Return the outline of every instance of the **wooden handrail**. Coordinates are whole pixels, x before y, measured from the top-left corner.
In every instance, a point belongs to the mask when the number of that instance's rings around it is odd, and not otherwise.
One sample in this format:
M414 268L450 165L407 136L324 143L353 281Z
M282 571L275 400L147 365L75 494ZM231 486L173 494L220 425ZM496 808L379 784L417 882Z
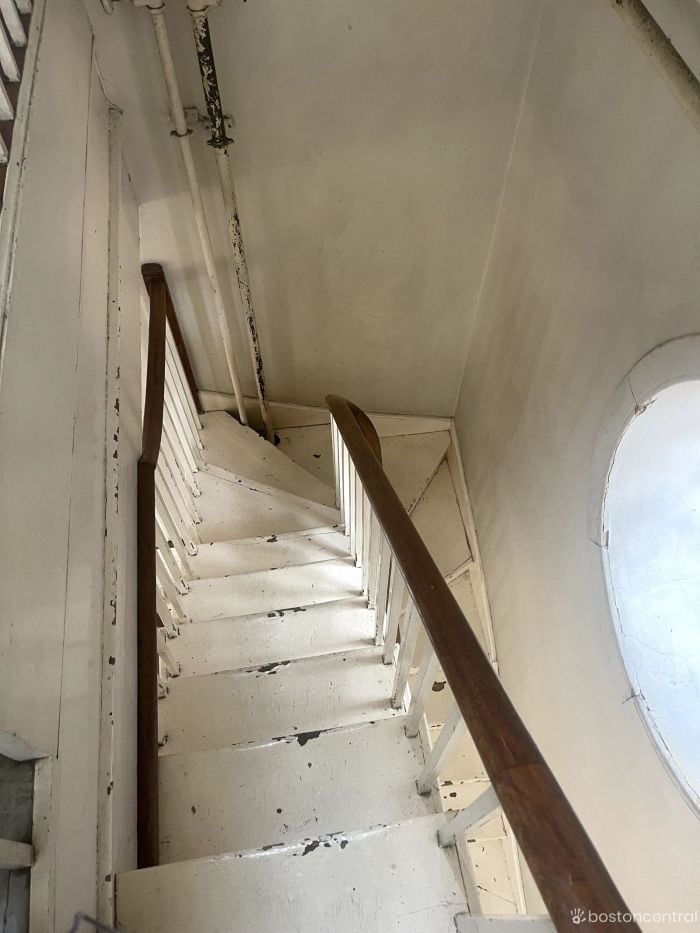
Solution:
M147 371L142 440L142 453L137 465L137 648L138 654L137 695L137 856L139 869L157 865L159 857L157 689L158 664L157 653L155 476L162 434L165 380L167 286L162 268L153 263L141 267L150 301Z
M513 830L557 930L639 930L626 905L582 825L509 698L474 633L383 470L367 438L364 412L340 396L328 395L326 401L425 628L505 814ZM589 921L589 917L616 915L612 923Z
M169 325L182 367L186 379L198 413L202 415L203 411L193 370L187 349L177 317L171 295L164 272L163 267L157 263L147 263L142 266L142 274L147 286L149 281L163 281L165 288L165 311L168 325Z

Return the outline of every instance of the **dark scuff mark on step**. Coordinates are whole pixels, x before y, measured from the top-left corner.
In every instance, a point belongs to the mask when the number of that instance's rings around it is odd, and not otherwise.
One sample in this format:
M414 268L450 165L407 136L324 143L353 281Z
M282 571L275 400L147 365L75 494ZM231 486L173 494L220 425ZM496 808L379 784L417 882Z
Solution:
M326 730L317 730L300 733L295 736L299 745L302 747L306 745L311 740L319 738L323 731L328 731Z
M444 689L446 685L446 681L435 681L432 686L432 692L440 692Z
M193 815L196 814L197 810L195 805L193 804L190 809Z
M282 843L278 843L274 844L271 844L265 845L261 847L261 851L269 851L273 849L282 847L286 844Z
M266 539L266 543L277 543L277 536L273 534L268 538Z
M302 853L301 852L302 856L306 856L314 851L318 848L320 844L320 840L316 839L311 841L305 845L305 847Z
M290 659L285 661L273 662L260 666L256 669L258 673L264 674L275 673L277 672L277 668L286 666L291 663Z

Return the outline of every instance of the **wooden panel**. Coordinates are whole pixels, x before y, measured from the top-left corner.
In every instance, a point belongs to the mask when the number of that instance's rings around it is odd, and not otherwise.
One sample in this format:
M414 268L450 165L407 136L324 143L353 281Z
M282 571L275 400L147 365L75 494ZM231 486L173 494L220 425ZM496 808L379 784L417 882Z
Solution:
M9 676L0 677L0 730L18 736L40 753L57 753L61 663L64 640L64 617L77 369L86 154L92 39L83 11L76 6L67 12L54 5L48 10L28 130L29 141L6 332L6 342L0 390L0 474L4 477L0 493L3 534L0 544L0 603L3 608L3 624L0 628L0 653ZM37 274L37 256L41 256L41 275ZM67 106L57 106L57 95Z

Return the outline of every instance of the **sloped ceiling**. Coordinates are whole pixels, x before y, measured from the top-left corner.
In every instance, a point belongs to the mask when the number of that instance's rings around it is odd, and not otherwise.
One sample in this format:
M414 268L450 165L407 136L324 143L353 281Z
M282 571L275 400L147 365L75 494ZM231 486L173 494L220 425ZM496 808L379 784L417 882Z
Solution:
M269 389L272 399L320 405L327 392L344 394L370 410L452 415L541 7L541 0L383 0L379 4L360 0L225 0L210 16L224 108L235 119L233 162ZM113 17L94 17L99 61L125 113L125 151L141 204L143 258L165 264L200 387L226 392L230 387L175 141L170 138L166 104L147 12L122 4ZM225 227L205 131L196 131L194 141L245 386L254 395L252 374L242 332ZM184 101L204 109L185 0L168 0L168 22Z

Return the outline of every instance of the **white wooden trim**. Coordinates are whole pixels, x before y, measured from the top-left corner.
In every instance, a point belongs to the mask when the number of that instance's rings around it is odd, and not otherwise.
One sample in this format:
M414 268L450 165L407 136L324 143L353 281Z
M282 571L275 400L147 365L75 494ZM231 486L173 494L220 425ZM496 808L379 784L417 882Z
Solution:
M167 636L173 638L179 635L178 625L183 621L175 616L167 604L160 587L156 587L156 610Z
M398 709L402 706L413 659L422 625L422 621L413 601L409 599L409 605L407 613L407 623L403 631L397 663L391 702L393 708Z
M168 643L169 639L164 628L160 628L157 633L157 651L161 661L170 677L176 677L180 675L181 671L180 665L174 657Z
M406 592L405 582L397 564L393 561L390 580L390 591L387 614L387 623L384 638L383 663L388 664L393 663L398 630L399 621Z
M53 823L52 814L52 790L53 758L44 758L36 761L34 767L34 792L32 834L35 858L30 875L29 933L46 933L54 930L54 906L55 856L51 831Z
M32 845L0 838L0 870L12 870L30 868L34 862L34 854Z
M465 833L469 830L477 828L493 816L496 811L500 809L500 803L492 785L488 786L470 805L459 811L438 830L438 839L440 846L445 847L453 845L457 837Z
M473 512L470 499L454 421L450 423L451 442L447 452L447 461L472 557L472 563L469 569L470 578L488 648L487 654L494 667L498 672L497 650L490 607Z
M428 698L431 692L433 683L439 670L439 661L430 641L426 640L420 666L414 687L411 694L411 700L406 723L406 734L409 738L414 737L418 734L421 719L424 714Z
M467 733L467 728L456 702L449 716L445 723L417 781L417 786L419 794L426 794L430 792L434 783L438 780L439 775L455 750L456 745L462 740Z

